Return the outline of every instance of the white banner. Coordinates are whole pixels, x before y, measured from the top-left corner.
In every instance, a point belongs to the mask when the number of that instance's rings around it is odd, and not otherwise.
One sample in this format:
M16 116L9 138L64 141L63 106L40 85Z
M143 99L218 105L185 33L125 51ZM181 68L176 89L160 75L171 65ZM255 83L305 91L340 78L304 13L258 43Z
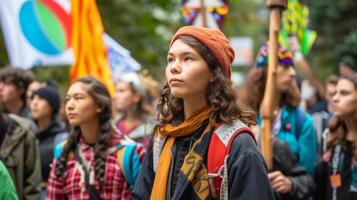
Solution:
M0 0L0 22L11 65L26 69L36 66L69 65L73 64L73 56L71 46L71 33L70 0ZM130 57L130 52L121 46L114 40L107 35L102 36L108 48L108 57L113 73L113 75L117 73L137 71L141 68L140 64Z
M230 40L232 46L235 52L235 58L232 64L235 66L242 66L251 67L253 63L253 39L250 37L231 37Z

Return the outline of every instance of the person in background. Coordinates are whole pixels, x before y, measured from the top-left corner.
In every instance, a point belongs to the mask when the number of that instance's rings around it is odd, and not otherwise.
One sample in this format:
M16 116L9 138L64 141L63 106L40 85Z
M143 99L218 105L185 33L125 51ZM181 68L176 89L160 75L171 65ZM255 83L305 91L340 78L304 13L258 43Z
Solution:
M161 86L159 82L154 79L149 73L147 70L144 70L139 73L139 75L140 79L146 90L148 94L147 96L148 98L148 104L150 105L152 113L152 114L150 115L155 116L157 115L156 110L157 112L156 107L161 91L162 86Z
M308 199L313 193L315 186L312 177L317 157L317 146L316 133L311 116L298 107L300 100L300 93L295 78L296 74L292 55L289 51L279 46L278 51L278 59L276 87L277 91L274 108L275 108L271 134L273 139L273 163L272 170L269 174L269 179L274 190L276 199ZM254 68L250 71L240 91L242 101L258 112L260 111L266 86L268 59L268 45L266 44L260 48ZM259 127L262 121L259 115L258 120Z
M33 91L30 104L31 114L39 130L35 134L37 139L39 142L39 148L41 161L42 177L42 186L43 192L40 198L44 199L47 180L49 176L50 168L50 164L54 157L54 147L58 144L62 142L67 138L68 134L63 128L60 121L59 122L58 114L60 106L60 97L56 87L51 86L45 86Z
M336 88L339 77L335 75L329 75L325 81L325 99L327 102L327 109L330 114L332 111L332 101L333 97L336 93Z
M316 200L353 200L357 199L357 118L357 74L349 74L349 75L341 77L336 86L336 93L333 97L333 102L332 106L333 116L329 124L330 137L328 145L328 150L316 167L315 176L315 180L317 187L315 196Z
M322 157L323 155L327 150L327 145L330 131L329 130L328 125L328 121L331 119L332 115L332 103L333 105L332 99L333 97L336 93L336 86L339 78L335 75L330 75L325 81L325 98L327 105L327 111L323 113L320 113L319 118L314 117L315 125L316 129L317 127L317 131L319 146L319 150L318 148L319 153L319 157ZM320 133L321 129L322 131L321 135ZM316 120L316 119L320 119L321 120Z
M32 98L33 91L34 91L46 85L44 84L46 83L39 82L41 81L34 80L34 81L30 83L27 89L26 94L26 103L28 108L30 108L30 106Z
M133 192L132 199L214 199L236 199L263 200L274 199L273 194L268 180L266 167L264 161L256 145L254 137L248 125L255 123L255 113L242 105L236 105L237 96L230 79L231 73L231 66L234 56L234 51L225 35L220 30L193 26L186 26L179 29L171 40L167 57L167 64L165 73L167 82L159 99L158 107L158 119L160 123L156 126L153 138L148 147L148 152Z
M339 72L341 76L343 76L355 73L357 72L357 66L355 60L352 56L348 55L346 55L342 57L339 64Z
M3 164L1 160L0 161L0 189L1 187L0 198L2 200L18 200L18 199L15 187L10 175L9 174L6 168Z
M4 68L0 69L0 103L3 107L5 112L19 115L19 116L31 119L30 111L26 103L26 92L29 85L34 79L34 75L29 71L21 69L9 67Z
M51 170L47 185L46 199L51 200L55 200L100 199L109 200L116 199L130 199L131 192L128 178L124 174L125 170L120 163L122 163L118 150L124 143L119 134L113 130L111 123L112 105L110 94L104 85L97 80L91 77L83 77L74 82L67 91L65 106L66 114L72 127L72 131L67 140L56 147L55 154L55 158L52 163ZM129 154L131 163L124 163L125 166L133 165L138 171L140 168L140 163L145 151L141 145L136 145ZM132 178L134 182L136 178L134 174Z
M118 79L115 85L115 89L114 105L115 109L119 114L113 118L113 122L115 126L119 131L120 133L125 135L137 142L142 144L146 147L150 138L154 127L152 118L150 121L151 110L151 106L147 102L147 92L140 79L137 73L127 73Z
M3 112L0 105L0 160L2 160L12 178L15 185L18 196L20 200L38 200L40 197L41 170L40 159L38 148L34 134L32 131L30 121L13 114L8 114Z

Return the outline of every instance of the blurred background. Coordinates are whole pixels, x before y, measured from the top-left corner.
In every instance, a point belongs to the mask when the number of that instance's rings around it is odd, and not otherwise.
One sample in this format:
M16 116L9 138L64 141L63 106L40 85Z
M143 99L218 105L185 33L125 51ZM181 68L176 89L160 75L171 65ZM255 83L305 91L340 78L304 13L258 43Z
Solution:
M163 80L169 39L179 26L184 25L185 19L183 8L186 1L174 0L96 0L105 31L109 36L129 51L132 58L140 64L141 70L146 69L158 82ZM315 31L317 36L307 56L309 63L322 81L329 75L337 72L339 59L345 54L353 55L356 59L357 53L357 2L353 0L312 0L299 2L308 7L308 28ZM238 48L245 46L247 62L239 63L235 62L233 71L244 73L249 70L259 47L268 39L269 11L265 6L266 0L236 0L234 1L226 1L229 10L224 17L222 29L225 33ZM61 88L67 88L69 81L69 65L46 66L36 67L31 69L40 80L54 79L60 84ZM4 35L0 33L0 67L9 64L9 58L5 43ZM238 81L242 78L242 73L235 76ZM6 4L6 0L1 3Z

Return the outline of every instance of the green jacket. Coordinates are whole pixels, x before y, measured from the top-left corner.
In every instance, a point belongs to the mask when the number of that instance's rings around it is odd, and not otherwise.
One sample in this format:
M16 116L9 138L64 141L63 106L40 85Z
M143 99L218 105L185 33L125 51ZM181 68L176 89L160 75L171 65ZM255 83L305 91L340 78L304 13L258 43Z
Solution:
M37 200L40 198L41 176L40 160L38 148L35 137L32 131L30 123L25 119L12 114L8 114L8 120L11 128L9 130L6 134L3 142L0 149L0 155L3 159L3 162L12 178L15 185L20 200Z
M18 200L18 199L15 187L12 181L11 177L8 172L6 168L0 160L0 186L1 190L0 195L0 200Z

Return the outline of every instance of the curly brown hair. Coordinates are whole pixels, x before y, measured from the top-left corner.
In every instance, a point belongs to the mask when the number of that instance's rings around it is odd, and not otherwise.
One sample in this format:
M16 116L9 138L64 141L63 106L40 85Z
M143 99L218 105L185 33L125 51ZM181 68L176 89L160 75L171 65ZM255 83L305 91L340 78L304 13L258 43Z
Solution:
M208 84L206 92L206 100L208 104L213 110L213 114L218 122L231 123L236 119L239 119L247 125L256 125L256 114L253 110L246 106L237 99L237 92L233 87L231 80L226 77L217 59L211 51L203 44L193 37L189 36L179 36L178 39L191 47L199 53L206 62L213 75L213 80ZM183 99L174 97L171 93L169 85L166 83L160 95L157 107L158 113L158 119L161 125L171 122L175 116L183 116Z
M244 84L239 91L242 101L256 111L259 111L260 106L262 102L264 95L267 76L267 67L255 67L247 74L246 80ZM293 87L289 88L288 92L282 94L279 104L279 106L287 105L293 107L299 106L300 101L300 92L296 84L294 84Z
M328 144L328 148L331 149L336 145L340 145L344 148L346 148L346 137L348 132L348 128L344 119L334 116L333 116L329 122L329 124L328 124L331 136L331 139ZM354 87L356 91L357 89L357 74L351 74L346 76L342 76L339 80L344 79L348 80L354 84ZM356 139L353 143L352 151L354 155L353 156L353 162L357 164L357 141ZM357 109L352 116L353 120L353 121L357 121Z

